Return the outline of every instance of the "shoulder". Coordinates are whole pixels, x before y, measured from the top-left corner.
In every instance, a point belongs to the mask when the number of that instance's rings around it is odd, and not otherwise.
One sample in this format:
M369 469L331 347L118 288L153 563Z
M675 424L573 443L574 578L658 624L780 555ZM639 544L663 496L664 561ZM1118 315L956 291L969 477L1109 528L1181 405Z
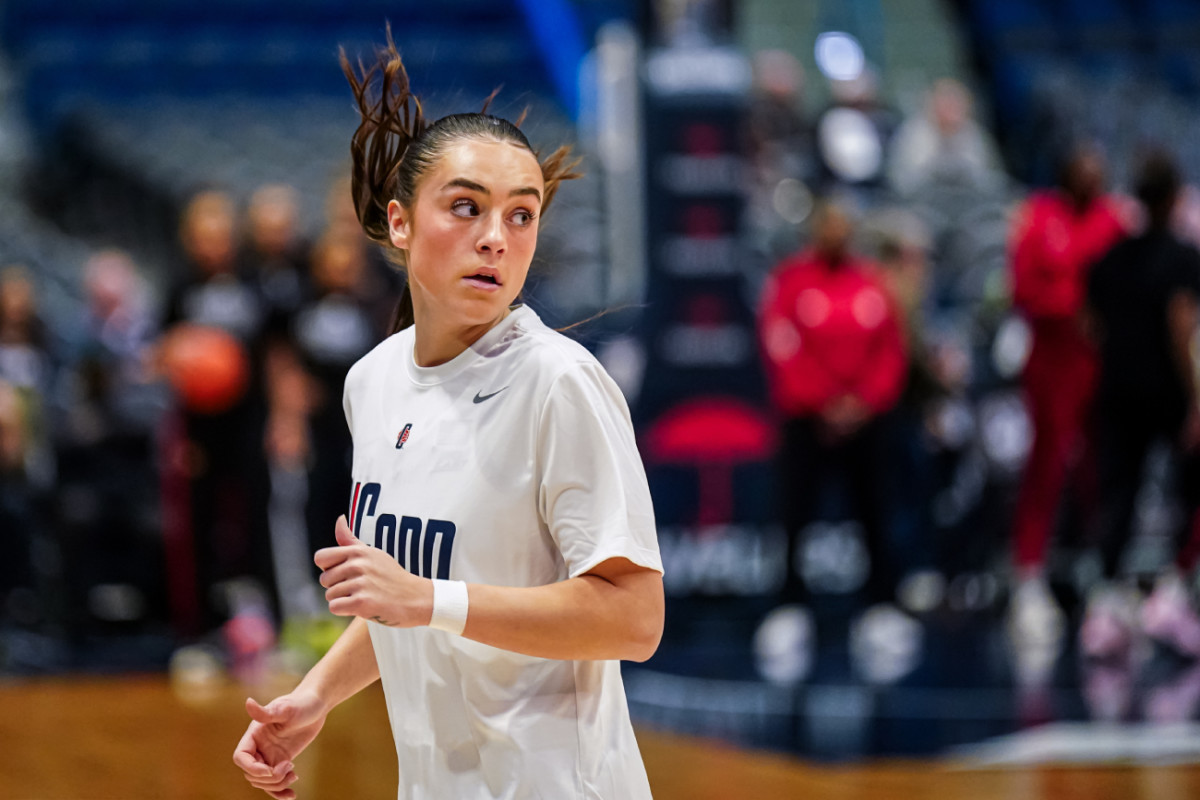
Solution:
M774 271L778 275L791 275L802 274L812 270L815 264L815 254L810 250L806 249L788 256L779 262Z
M879 283L883 280L884 270L882 264L868 257L862 256L852 256L852 260L849 263L851 270L864 281L872 283Z
M778 263L769 276L768 284L771 290L777 292L803 284L811 280L816 273L813 255L806 250L786 258Z
M1032 193L1020 207L1024 211L1036 219L1061 211L1064 205L1061 195L1058 191L1050 189L1041 189Z
M521 371L537 385L543 408L562 402L581 404L586 407L618 401L624 406L624 398L616 384L592 353L573 339L544 325L535 315L531 314L521 321L522 335Z
M399 355L404 352L405 344L412 337L412 328L390 335L374 347L353 364L347 373L345 381L346 392L348 393L370 382L373 376L382 374L385 369L394 366Z
M520 345L514 354L519 356L524 367L543 377L551 380L562 372L582 364L600 365L591 353L579 343L560 332L546 326L531 309L525 308L513 332L517 334L514 342ZM498 349L503 349L508 342L502 340L496 344Z

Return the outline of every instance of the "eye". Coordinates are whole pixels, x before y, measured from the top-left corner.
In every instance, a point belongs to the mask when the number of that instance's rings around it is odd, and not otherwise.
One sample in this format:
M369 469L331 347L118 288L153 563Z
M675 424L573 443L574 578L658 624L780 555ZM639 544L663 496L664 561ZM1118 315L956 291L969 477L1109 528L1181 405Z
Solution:
M480 212L474 201L465 198L454 201L451 206L451 210L455 215L466 217L477 216Z
M535 217L531 211L521 208L512 213L511 219L517 224L523 227L528 225L534 221Z

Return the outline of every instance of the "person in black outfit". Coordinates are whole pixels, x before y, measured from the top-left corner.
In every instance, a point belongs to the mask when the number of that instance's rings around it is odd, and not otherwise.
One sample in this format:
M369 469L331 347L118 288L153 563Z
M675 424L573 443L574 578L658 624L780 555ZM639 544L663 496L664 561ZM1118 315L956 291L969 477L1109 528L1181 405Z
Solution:
M1102 511L1100 541L1104 572L1109 588L1093 597L1081 635L1085 652L1092 657L1115 656L1128 649L1133 629L1139 622L1145 632L1188 654L1200 656L1200 625L1183 580L1195 565L1197 552L1191 541L1200 529L1200 411L1195 368L1191 348L1197 325L1200 296L1200 252L1180 240L1170 228L1181 181L1173 162L1162 154L1148 157L1137 180L1137 195L1145 207L1147 222L1144 232L1118 243L1098 262L1090 276L1087 299L1099 342L1101 366L1098 395ZM1150 447L1160 441L1170 442L1178 494L1184 513L1177 540L1177 558L1142 608L1140 621L1132 614L1136 596L1111 590L1123 552L1132 535L1136 500Z
M190 542L192 566L169 555L177 551L168 545L168 569L175 584L172 615L178 632L185 635L209 632L224 622L230 611L222 590L230 580L252 575L269 587L272 580L268 542L263 534L263 511L256 502L262 435L262 388L258 377L266 310L256 289L237 269L237 209L230 197L219 191L202 191L190 200L181 219L180 236L188 271L169 290L162 327L168 336L174 327L183 323L222 329L239 340L250 360L251 384L228 409L210 413L189 409L181 402L176 414L168 415L168 442L181 439L176 458L166 458L168 473L164 482L164 526L169 541ZM181 585L194 570L195 597L185 597Z

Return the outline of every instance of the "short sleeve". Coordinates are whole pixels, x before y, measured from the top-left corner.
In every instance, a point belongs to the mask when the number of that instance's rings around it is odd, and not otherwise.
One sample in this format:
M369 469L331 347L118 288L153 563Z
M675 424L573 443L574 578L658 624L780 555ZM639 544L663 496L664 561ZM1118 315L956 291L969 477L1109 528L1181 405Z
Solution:
M621 556L642 567L662 572L652 505L643 465L637 449L628 408L617 386L598 364L585 362L573 366L556 378L548 393L538 424L539 511L567 566L570 578L580 575L609 559Z
M351 396L352 380L356 371L353 367L348 372L344 381L343 392L342 405L348 429L353 436L353 427L352 414Z

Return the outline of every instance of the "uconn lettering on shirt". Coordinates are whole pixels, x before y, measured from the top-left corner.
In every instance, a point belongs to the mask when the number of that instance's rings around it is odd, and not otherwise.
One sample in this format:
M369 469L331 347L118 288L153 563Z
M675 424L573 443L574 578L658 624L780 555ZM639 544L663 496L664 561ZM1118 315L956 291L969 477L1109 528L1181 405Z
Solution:
M357 482L354 489L350 518L354 536L390 554L411 573L427 578L448 579L456 528L452 521L433 519L425 521L417 517L403 515L398 518L390 513L376 514L382 488L378 482ZM368 527L368 537L362 534L363 526L373 521L373 533Z

